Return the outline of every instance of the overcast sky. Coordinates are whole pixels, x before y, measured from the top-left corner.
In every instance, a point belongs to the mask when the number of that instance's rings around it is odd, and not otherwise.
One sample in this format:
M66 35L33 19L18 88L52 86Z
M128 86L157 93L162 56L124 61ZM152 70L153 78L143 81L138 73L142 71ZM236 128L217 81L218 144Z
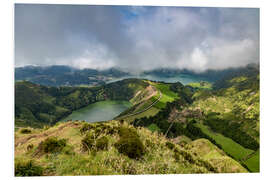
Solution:
M15 66L34 65L68 65L79 68L93 68L104 69L112 67L118 67L128 69L135 72L143 70L149 70L162 67L175 68L186 68L197 71L203 71L207 69L221 69L231 67L237 67L259 61L259 9L253 8L195 8L173 7L98 6L74 5L33 5L15 4Z

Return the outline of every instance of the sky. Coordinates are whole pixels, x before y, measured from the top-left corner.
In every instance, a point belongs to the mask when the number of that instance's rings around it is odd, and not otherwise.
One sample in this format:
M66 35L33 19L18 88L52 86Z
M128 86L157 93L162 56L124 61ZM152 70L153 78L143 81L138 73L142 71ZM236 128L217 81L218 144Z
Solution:
M259 63L259 8L221 8L177 7L135 6L104 6L82 5L61 5L15 4L15 66L36 65L67 65L81 69L85 68L104 69L115 67L124 69L133 72L137 72L159 68L184 68L198 72L202 72L208 69L221 69L244 66L248 63Z

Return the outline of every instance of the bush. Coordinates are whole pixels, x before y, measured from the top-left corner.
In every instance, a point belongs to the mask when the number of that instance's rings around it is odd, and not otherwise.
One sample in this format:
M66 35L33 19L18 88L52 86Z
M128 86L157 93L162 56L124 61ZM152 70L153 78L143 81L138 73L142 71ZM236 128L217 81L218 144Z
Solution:
M30 129L24 128L20 130L20 133L24 134L28 134L32 132Z
M15 176L41 176L43 173L43 168L40 166L34 164L33 161L21 162L16 162L15 160Z
M38 152L41 153L54 153L61 152L66 145L66 139L59 139L59 140L55 137L50 137L46 139L39 144L38 148Z
M167 140L166 145L167 147L172 150L173 149L175 148L175 145L172 143L168 141Z
M109 141L107 137L104 136L102 137L98 139L97 138L96 144L96 148L99 150L107 150L108 148Z
M115 145L116 148L118 149L119 153L122 153L126 155L130 158L137 159L142 157L145 153L145 148L143 144L139 138L138 134L136 133L135 129L130 129L121 127L119 132L120 138L120 139Z
M109 141L107 137L104 136L95 140L95 136L91 133L89 133L82 139L81 143L82 141L82 149L83 151L96 150L107 150L108 148Z
M95 146L94 142L95 144L95 138L93 134L92 133L88 133L81 141L82 146L82 150L84 151L88 151L92 149L93 149L94 145Z
M85 133L94 127L95 126L89 123L84 123L82 127L80 129L81 134L84 134Z

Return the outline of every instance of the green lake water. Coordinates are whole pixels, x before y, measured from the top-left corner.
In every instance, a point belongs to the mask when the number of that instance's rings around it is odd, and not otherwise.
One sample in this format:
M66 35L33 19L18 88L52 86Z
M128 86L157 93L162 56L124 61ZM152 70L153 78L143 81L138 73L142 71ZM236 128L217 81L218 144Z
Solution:
M73 112L72 114L67 117L63 119L63 121L72 120L84 120L88 122L95 122L106 121L111 120L127 109L133 105L127 101L102 101L100 102L94 103L88 106ZM160 77L148 75L143 75L145 76L131 76L123 77L118 79L114 79L110 81L109 81L105 83L109 83L117 81L128 78L136 78L153 80L158 81L171 82L169 83L177 82L179 81L185 85L192 82L198 82L204 79L199 78L197 78L190 76L186 75L182 75L173 77Z
M76 111L75 111L67 117L63 119L63 121L72 120L84 120L88 122L96 122L112 120L113 118L117 116L128 108L132 106L130 102L126 101L101 101L89 105L83 108Z

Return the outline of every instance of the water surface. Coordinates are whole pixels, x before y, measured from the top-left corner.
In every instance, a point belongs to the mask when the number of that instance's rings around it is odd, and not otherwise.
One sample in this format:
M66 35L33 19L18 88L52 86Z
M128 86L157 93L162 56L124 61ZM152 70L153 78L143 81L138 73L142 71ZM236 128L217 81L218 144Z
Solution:
M112 120L113 118L117 116L128 108L132 106L130 102L126 101L101 101L89 105L85 107L78 110L74 111L67 117L63 119L63 121L72 120L84 120L88 122L96 122Z

